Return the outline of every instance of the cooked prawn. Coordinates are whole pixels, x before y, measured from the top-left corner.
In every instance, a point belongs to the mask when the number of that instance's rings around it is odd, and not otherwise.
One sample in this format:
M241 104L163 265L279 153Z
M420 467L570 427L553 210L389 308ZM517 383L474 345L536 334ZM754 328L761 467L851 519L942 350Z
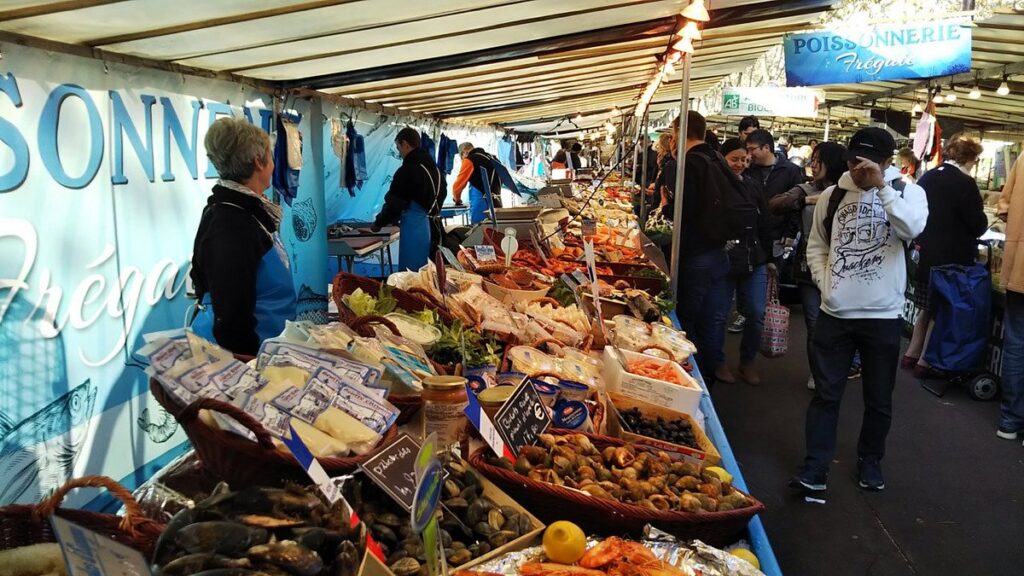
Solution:
M521 576L606 576L605 572L576 566L553 563L543 563L532 562L521 565L519 569Z

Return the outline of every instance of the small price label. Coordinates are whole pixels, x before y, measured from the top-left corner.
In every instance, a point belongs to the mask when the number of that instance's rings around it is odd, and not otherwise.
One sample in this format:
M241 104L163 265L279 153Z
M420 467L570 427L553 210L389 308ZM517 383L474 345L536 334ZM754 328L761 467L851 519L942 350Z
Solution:
M582 235L585 237L592 236L596 236L597 232L597 221L594 219L582 219Z
M521 447L534 444L538 436L546 430L552 422L547 409L533 385L528 378L524 379L496 414L494 423L507 448L517 455Z
M358 466L380 487L407 511L412 511L413 503L417 484L415 470L416 458L422 446L407 434L402 434L392 442L384 447L373 457Z

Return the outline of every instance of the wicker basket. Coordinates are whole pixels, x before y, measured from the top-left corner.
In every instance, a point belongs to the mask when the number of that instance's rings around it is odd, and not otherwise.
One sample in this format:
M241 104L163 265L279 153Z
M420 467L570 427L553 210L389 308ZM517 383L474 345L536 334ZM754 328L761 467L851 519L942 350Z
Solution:
M333 280L332 296L337 306L340 321L350 326L359 318L342 300L343 296L353 293L357 289L361 289L372 296L376 297L380 290L381 282L365 277L345 272L339 272ZM421 291L415 294L398 288L390 287L390 295L396 299L397 307L409 312L418 312L428 309L435 311L443 322L450 324L453 320L451 314L438 302Z
M12 505L0 508L0 549L6 550L36 544L57 542L49 521L49 515L54 514L134 549L149 558L164 526L146 517L130 492L112 479L102 476L86 476L68 481L51 496L37 505ZM125 505L125 513L123 517L80 510L59 508L64 496L72 490L84 487L104 487Z
M308 476L290 453L277 449L270 433L266 431L260 423L240 409L228 403L204 397L187 406L182 406L165 392L162 386L155 380L150 379L150 390L156 400L181 424L205 467L215 476L227 482L235 489L256 485L265 486L279 486L291 482L305 484L309 483ZM204 409L218 412L229 416L254 433L257 438L255 442L231 432L211 427L198 418L199 411ZM349 457L317 458L329 475L336 476L354 471L358 465L373 455L373 451L367 454ZM392 426L384 435L378 446L384 445L397 435L397 426Z
M724 546L735 542L741 535L752 517L764 510L763 503L748 495L753 505L739 510L697 513L681 511L658 511L631 504L597 498L582 492L530 479L513 471L488 464L484 456L491 450L484 447L475 451L469 459L470 464L544 521L548 523L558 520L569 520L579 524L587 533L640 535L645 525L650 524L684 539L698 538L714 546ZM586 434L597 448L627 445L625 441L605 436ZM560 435L568 432L551 429L549 433ZM638 450L654 450L634 445Z

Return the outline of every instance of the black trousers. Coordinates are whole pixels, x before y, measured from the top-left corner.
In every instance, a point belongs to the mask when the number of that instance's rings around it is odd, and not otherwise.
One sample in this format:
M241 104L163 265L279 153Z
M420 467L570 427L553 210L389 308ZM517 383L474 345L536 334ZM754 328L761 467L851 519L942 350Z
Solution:
M892 413L892 396L899 359L902 319L839 319L822 310L815 329L811 364L816 386L815 393L808 408L806 422L806 455L804 471L808 473L826 473L834 455L840 404L855 353L860 351L862 372L861 378L864 400L864 412L858 446L858 457L871 461L881 461L885 452L885 440L890 428Z

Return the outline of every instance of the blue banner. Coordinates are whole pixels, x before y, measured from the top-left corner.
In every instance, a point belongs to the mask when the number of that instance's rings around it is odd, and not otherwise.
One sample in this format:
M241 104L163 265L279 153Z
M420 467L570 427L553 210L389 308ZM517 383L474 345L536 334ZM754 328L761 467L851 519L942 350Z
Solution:
M885 80L926 78L968 72L971 68L971 29L964 22L947 20L927 23L882 25L873 27L843 30L823 30L812 32L787 34L784 38L784 45L787 86L805 86L867 82Z

